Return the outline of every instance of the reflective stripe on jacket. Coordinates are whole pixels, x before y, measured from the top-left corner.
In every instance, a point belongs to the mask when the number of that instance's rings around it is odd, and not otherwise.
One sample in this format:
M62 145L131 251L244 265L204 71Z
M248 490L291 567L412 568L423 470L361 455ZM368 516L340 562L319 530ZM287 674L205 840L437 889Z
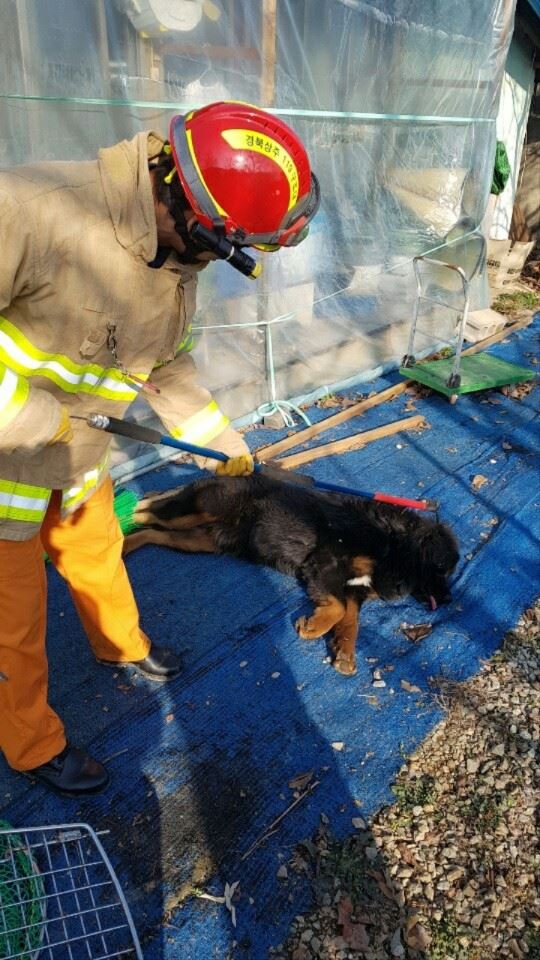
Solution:
M43 521L49 502L52 493L51 489L22 483L0 480L0 520L31 524L35 533L35 526L40 526ZM98 488L107 474L107 470L109 457L108 452L103 461L92 470L86 472L81 479L81 484L73 486L62 492L62 511L68 513L76 509Z
M17 415L23 408L28 396L29 390L29 386L28 381L0 362L0 429L8 425Z
M203 445L212 445L232 456L246 451L246 445L218 409L209 392L197 383L195 366L189 352L193 345L191 329L199 268L182 265L172 254L160 269L148 268L157 251L156 219L148 163L159 154L164 140L152 133L140 133L132 140L101 150L97 161L46 163L19 167L0 174L0 239L2 254L0 277L0 538L26 539L34 535L44 503L52 489L63 490L65 511L75 509L100 482L111 435L89 428L84 420L93 411L121 418L141 388L129 375L143 381L150 379L161 392L144 394L169 433ZM61 404L69 406L75 438L70 443L48 445L60 422Z
M44 376L58 387L60 391L72 394L83 392L98 398L103 398L115 401L131 402L137 395L137 390L119 370L113 367L105 367L94 364L75 364L68 356L43 352L36 347L5 317L0 316L0 360L20 377Z

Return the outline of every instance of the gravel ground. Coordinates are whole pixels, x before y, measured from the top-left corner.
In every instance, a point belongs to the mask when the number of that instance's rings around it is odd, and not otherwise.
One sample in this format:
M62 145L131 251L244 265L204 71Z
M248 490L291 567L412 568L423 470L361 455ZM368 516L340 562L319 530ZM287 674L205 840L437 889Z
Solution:
M379 812L370 824L358 817L354 835L339 843L332 837L331 826L324 817L315 836L299 846L286 869L306 874L312 882L315 906L310 914L296 917L288 940L272 953L274 960L523 960L540 960L539 832L540 702L540 599L506 638L501 651L484 666L480 674L465 684L439 686L434 694L447 710L446 718L406 762L393 788L397 802Z

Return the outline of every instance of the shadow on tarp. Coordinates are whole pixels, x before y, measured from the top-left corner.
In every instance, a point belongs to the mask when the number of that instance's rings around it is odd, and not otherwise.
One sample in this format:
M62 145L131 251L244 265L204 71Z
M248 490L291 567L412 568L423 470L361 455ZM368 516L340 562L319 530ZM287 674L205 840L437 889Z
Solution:
M311 836L324 812L336 837L349 834L354 816L372 814L392 797L390 786L405 754L413 749L442 716L430 694L429 678L442 676L460 681L475 673L537 594L540 529L538 387L519 401L494 391L463 396L454 407L436 393L412 402L407 394L319 438L323 442L415 413L424 414L432 429L382 440L357 452L317 461L303 468L317 478L412 496L436 497L441 502L441 517L455 528L463 552L454 578L452 603L431 614L410 599L395 604L369 603L362 613L359 668L355 678L342 678L329 667L324 642L305 643L294 634L293 621L307 607L302 589L290 578L228 558L187 556L150 546L128 557L129 572L139 603L143 626L155 641L185 653L185 673L171 684L156 686L135 677L130 671L101 668L93 661L63 582L50 570L49 642L52 702L65 721L71 741L84 744L110 767L113 782L106 794L83 801L57 799L0 766L0 815L16 826L82 821L109 833L102 838L123 883L148 960L263 959L285 936L293 916L309 906L308 883L288 866L286 879L277 875L300 841ZM538 358L538 320L493 351L525 366ZM168 465L129 483L138 493L175 486L193 475L181 466ZM277 830L247 857L250 847L295 800L289 782L305 772L320 784L284 817ZM194 891L222 897L225 884L239 882L235 928L225 904L193 896ZM431 622L433 630L421 643L411 644L400 628L401 622ZM247 436L253 450L280 437L279 432L253 428ZM381 668L387 687L374 689L371 672ZM388 377L369 384L369 391L382 389L398 378ZM418 686L422 693L407 693L400 681ZM471 481L478 475L486 480L477 490ZM314 419L333 412L315 408Z

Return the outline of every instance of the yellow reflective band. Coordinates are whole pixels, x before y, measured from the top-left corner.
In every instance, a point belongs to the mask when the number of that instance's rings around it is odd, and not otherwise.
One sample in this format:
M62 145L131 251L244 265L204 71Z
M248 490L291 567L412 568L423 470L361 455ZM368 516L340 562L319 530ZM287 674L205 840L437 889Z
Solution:
M215 401L211 401L208 405L188 419L178 428L171 429L171 436L184 440L189 443L204 445L222 432L230 422L222 412Z
M204 178L196 157L193 146L191 130L186 129L186 138L192 161L195 167L200 181L203 185L206 191L211 198L216 208L222 217L227 217L227 213L219 204L209 189L207 184Z
M281 245L277 244L266 244L263 243L259 244L254 244L252 245L254 248L263 252L276 252L282 249Z
M269 157L276 162L283 171L289 183L290 193L288 209L292 208L297 202L299 187L298 171L292 157L285 148L281 146L272 138L267 135L261 135L246 129L230 129L222 131L221 135L233 149L250 150Z
M131 402L137 395L137 390L125 382L124 375L114 367L105 368L95 364L77 364L65 355L42 352L36 347L6 318L0 316L0 360L21 376L42 376L52 381L62 390L71 394L81 392L121 402Z
M27 380L19 376L12 370L0 363L0 429L6 427L17 415L24 406L27 400L29 392L29 384Z
M107 467L109 458L108 451L96 467L84 473L82 484L75 486L63 491L61 506L62 511L71 512L79 506L82 500L86 498L89 492L97 487Z
M51 494L51 489L0 479L0 519L11 520L18 520L24 522L40 523L45 515Z

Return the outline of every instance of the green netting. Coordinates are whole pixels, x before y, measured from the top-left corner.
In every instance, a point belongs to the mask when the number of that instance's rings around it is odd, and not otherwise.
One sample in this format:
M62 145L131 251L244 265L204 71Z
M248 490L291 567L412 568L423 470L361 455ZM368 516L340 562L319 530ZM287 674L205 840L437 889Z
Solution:
M36 960L40 946L44 920L43 909L44 885L34 862L22 846L17 834L0 833L0 960L14 956L22 960ZM0 830L11 830L10 825L4 821L0 821Z

